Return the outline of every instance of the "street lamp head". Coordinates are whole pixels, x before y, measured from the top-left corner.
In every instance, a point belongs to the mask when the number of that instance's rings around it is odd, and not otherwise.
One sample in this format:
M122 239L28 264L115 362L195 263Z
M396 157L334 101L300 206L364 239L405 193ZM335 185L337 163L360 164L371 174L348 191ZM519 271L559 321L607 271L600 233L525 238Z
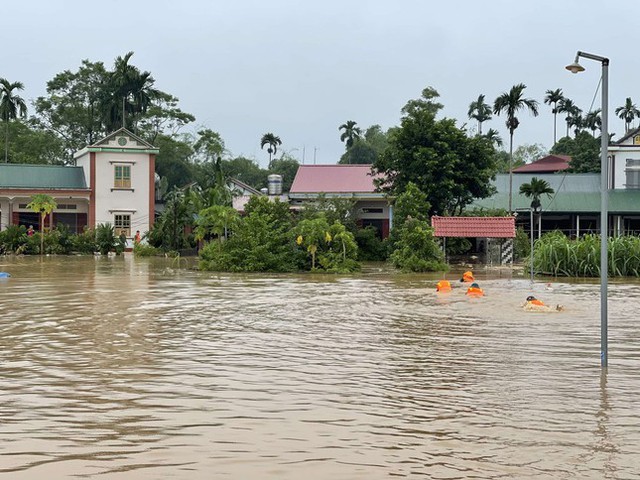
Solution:
M566 66L565 68L571 72L575 74L583 71L586 69L578 62L577 58L572 64Z

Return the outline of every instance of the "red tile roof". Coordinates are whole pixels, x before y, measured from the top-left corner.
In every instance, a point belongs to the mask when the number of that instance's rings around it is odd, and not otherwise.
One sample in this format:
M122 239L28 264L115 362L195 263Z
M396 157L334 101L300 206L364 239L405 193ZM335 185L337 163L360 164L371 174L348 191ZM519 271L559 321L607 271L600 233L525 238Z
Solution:
M446 217L432 216L431 221L432 225L435 229L435 237L441 237L504 238L514 238L516 233L515 226L515 217Z
M371 174L371 165L301 165L298 169L289 193L374 193L376 190L373 182L374 178Z
M563 171L569 168L569 162L571 161L571 157L566 155L549 155L530 163L513 169L513 173L554 173L559 171Z

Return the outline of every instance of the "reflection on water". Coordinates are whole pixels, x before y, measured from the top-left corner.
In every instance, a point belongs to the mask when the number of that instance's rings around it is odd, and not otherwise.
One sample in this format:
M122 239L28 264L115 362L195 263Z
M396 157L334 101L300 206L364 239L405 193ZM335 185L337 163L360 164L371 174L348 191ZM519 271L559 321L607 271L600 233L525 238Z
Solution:
M639 478L640 436L636 419L640 381L639 328L636 317L640 285L615 283L610 284L610 365L608 373L599 368L599 286L595 283L554 283L552 291L524 280L478 276L487 297L468 300L459 284L449 296L435 296L435 276L391 276L383 273L358 277L213 274L182 269L170 261L127 258L25 258L0 260L0 269L14 275L0 284L0 477L15 479L94 477L104 479L211 478L338 479L413 478ZM531 292L551 304L563 303L566 312L549 314L525 313L517 307Z

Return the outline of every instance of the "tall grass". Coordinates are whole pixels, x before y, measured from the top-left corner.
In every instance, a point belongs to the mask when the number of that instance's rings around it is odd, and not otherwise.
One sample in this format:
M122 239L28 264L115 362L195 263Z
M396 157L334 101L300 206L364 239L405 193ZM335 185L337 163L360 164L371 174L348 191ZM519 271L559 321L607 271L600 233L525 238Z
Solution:
M596 277L600 276L600 237L596 235L587 235L575 240L568 239L562 232L552 232L544 236L535 242L534 249L534 269L536 273L547 274L557 276ZM630 236L622 236L608 238L608 276L640 276L640 237Z

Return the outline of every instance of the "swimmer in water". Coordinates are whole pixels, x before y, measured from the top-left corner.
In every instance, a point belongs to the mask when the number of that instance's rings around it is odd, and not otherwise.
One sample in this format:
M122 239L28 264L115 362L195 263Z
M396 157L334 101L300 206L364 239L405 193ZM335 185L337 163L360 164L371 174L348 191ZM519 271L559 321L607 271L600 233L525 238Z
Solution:
M436 291L439 292L445 293L446 292L451 292L452 287L450 281L446 280L442 280L437 283L436 287Z
M471 283L475 281L475 279L472 272L471 271L468 271L464 272L462 277L460 280L460 282Z
M525 304L523 304L523 308L528 311L549 312L556 311L560 311L565 310L563 306L558 304L554 307L549 306L545 304L542 301L531 295L526 298Z
M467 296L476 297L480 297L484 296L484 291L480 288L478 284L474 282L471 285L468 289L466 293Z

